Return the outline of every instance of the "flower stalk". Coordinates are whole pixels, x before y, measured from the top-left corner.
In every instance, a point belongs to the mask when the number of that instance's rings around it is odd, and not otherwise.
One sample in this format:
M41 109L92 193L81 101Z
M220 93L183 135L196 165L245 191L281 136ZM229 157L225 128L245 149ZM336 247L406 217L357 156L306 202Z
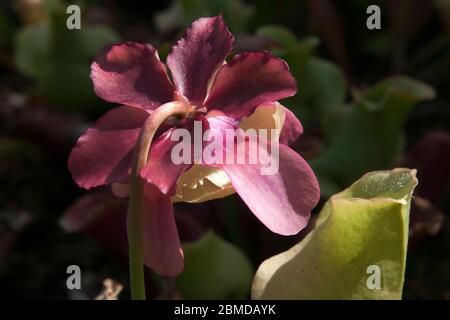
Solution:
M147 162L150 147L157 129L169 118L173 116L178 117L187 117L194 111L193 107L183 102L177 101L173 101L165 104L153 111L144 124L139 137L135 151L131 171L131 180L127 218L128 222L129 260L130 276L131 298L134 300L145 300L144 262L143 251L143 223L144 183L143 179L139 176L139 172Z

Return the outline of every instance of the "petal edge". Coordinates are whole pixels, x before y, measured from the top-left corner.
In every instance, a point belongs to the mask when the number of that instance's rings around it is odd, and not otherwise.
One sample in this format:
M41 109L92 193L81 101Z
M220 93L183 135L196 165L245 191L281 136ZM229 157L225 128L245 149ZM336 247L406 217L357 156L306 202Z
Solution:
M174 88L167 74L165 65L159 59L156 49L149 44L130 42L125 42L114 44L103 49L91 65L91 76L97 96L107 101L126 105L148 109L154 109L160 105L173 100L174 92Z
M231 52L234 38L227 28L222 16L220 15L216 17L202 18L194 21L183 37L175 44L167 58L167 64L172 74L176 88L180 92L190 101L195 104L201 104L206 96L209 82L215 72L222 64L225 58Z
M244 52L233 57L229 63L222 66L217 73L208 96L204 104L209 109L217 109L238 120L251 114L257 106L265 102L278 100L292 96L297 92L297 86L295 80L289 71L289 67L285 61L267 52Z

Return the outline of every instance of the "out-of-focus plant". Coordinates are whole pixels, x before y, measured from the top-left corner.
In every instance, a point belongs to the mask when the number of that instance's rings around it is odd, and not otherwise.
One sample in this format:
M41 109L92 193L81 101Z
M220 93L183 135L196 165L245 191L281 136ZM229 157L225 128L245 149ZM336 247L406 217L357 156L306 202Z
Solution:
M69 30L66 25L67 14L66 7L56 0L46 0L41 2L46 19L24 26L18 31L15 41L15 60L17 68L26 75L36 80L37 91L46 97L50 103L60 108L75 111L81 111L92 110L92 106L100 103L100 99L96 98L89 79L90 63L100 49L106 44L118 41L119 37L113 30L105 26L85 25L82 20L81 29Z
M250 262L240 249L224 240L212 231L208 231L202 238L194 242L184 243L183 248L185 256L185 270L176 280L177 286L183 298L188 299L241 299L247 297L251 283L253 272Z
M155 15L156 26L160 31L165 32L170 30L188 27L192 22L200 17L217 15L222 14L225 20L229 22L231 32L240 32L246 29L249 18L254 14L254 8L240 0L179 0L173 2L171 6L166 10Z
M16 26L12 20L7 15L0 11L0 48L3 47L8 47L12 43L14 34L16 30Z
M324 113L333 108L342 105L346 96L346 80L341 70L332 62L322 58L317 57L313 55L314 51L319 44L319 40L314 37L307 37L300 40L290 31L282 26L272 25L267 25L257 29L256 34L270 40L272 49L276 54L288 62L291 71L297 80L300 90L300 94L289 99L287 103L297 116L301 117L303 122L307 122L313 119L321 119Z
M313 161L313 166L318 174L322 189L322 196L333 194L343 186L347 185L364 173L372 170L387 169L393 166L404 146L403 126L408 114L417 103L434 97L434 90L424 83L404 77L395 77L384 80L365 90L354 92L355 99L353 103L329 111L323 123L323 129L328 145L321 155Z
M417 183L414 170L406 169L395 169L391 171L379 171L368 173L350 187L330 198L323 208L312 232L298 244L292 248L263 262L256 273L253 284L252 295L254 299L400 299L402 294L407 250L409 211L412 192ZM379 275L379 282L375 279Z

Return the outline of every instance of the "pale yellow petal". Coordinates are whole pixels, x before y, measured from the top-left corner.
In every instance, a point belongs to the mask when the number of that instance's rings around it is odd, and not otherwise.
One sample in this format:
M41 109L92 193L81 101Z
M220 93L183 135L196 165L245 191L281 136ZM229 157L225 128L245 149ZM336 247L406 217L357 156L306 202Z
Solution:
M200 165L193 165L193 167L181 175L177 183L177 190L176 194L172 199L173 202L179 202L181 201L195 203L200 203L206 201L225 197L234 193L235 192L229 180L224 171L216 167Z
M252 115L244 119L240 122L239 127L245 130L250 129L268 129L268 137L270 140L274 140L278 141L278 137L284 124L285 118L285 113L282 105L277 102L273 103L261 104L255 111ZM275 129L278 130L278 136L272 137L271 133L271 129Z

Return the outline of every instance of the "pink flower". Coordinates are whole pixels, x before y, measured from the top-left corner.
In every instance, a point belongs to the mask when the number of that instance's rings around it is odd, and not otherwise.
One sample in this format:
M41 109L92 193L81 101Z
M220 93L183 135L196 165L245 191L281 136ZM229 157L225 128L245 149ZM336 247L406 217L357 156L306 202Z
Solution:
M156 108L172 101L181 101L195 107L196 112L188 119L161 126L150 148L148 161L139 174L145 182L144 235L144 259L147 266L164 276L175 276L183 270L183 255L173 215L172 201L199 202L221 197L237 192L258 219L275 233L286 235L296 234L307 224L311 211L318 202L320 192L316 177L304 159L288 147L288 143L298 138L303 130L301 124L293 114L275 101L294 95L296 91L296 83L289 71L286 63L266 52L247 52L236 55L226 64L225 59L232 49L234 38L227 29L222 16L196 20L181 39L176 43L167 59L167 65L173 78L173 84L165 66L159 59L156 49L147 44L129 42L113 45L102 52L91 66L91 76L96 94L107 101L123 105L108 112L79 138L69 157L69 169L78 185L86 189L107 184L129 184L133 153L143 124ZM177 142L169 140L176 127L191 129L193 120L201 120L205 127L215 130L241 127L282 127L279 139L271 139L270 144L279 146L279 171L272 175L260 175L261 164L220 164L215 166L176 164L171 161L171 149ZM250 140L244 142L258 149L263 145Z

